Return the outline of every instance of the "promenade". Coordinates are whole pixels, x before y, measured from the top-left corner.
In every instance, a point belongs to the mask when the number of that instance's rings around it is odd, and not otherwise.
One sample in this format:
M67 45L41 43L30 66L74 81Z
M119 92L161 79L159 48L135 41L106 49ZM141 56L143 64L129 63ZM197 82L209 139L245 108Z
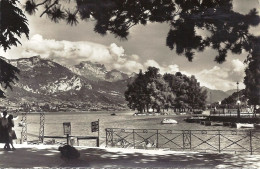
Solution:
M193 152L183 153L185 152L149 150L127 149L111 148L107 149L103 148L76 147L80 152L81 156L78 160L65 161L60 158L60 153L57 146L37 145L15 145L18 150L8 152L3 150L3 144L0 144L0 168L21 168L44 167L78 167L101 168L118 168L122 167L159 168L260 168L260 155L236 154L199 153Z

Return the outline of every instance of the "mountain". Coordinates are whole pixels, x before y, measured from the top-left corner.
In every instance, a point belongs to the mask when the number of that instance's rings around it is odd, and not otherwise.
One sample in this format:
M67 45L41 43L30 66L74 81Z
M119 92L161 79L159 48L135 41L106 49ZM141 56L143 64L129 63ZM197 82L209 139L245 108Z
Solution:
M225 92L225 94L226 92L229 96L238 91L236 90L238 89L232 89Z
M103 81L114 82L120 80L124 80L129 78L130 77L126 74L114 69L110 71L107 71L106 67L103 64L95 63L89 61L85 61L80 63L79 64L69 68L70 70L76 74L84 77L90 80L95 81Z
M53 61L47 59L43 59L39 56L33 56L35 57L9 60L5 59L9 63L19 68L20 72L19 77L19 81L13 86L13 90L8 89L6 93L7 99L13 103L17 103L17 104L25 102L30 103L38 102L43 103L58 103L62 105L66 102L71 106L75 104L85 105L85 107L90 107L94 105L117 106L126 107L126 101L125 103L124 93L127 88L127 84L131 83L135 78L136 72L129 76L126 74L115 69L110 71L107 70L104 65L97 63L93 63L89 61L79 63L79 64L69 68ZM207 102L210 103L220 101L229 96L232 91L225 92L220 90L214 90L204 87L202 88L208 91L208 95Z
M212 103L216 102L221 101L225 98L229 96L229 94L225 92L220 90L216 90L210 89L206 87L203 86L202 88L205 90L207 90L207 103Z
M112 70L106 73L105 78L106 81L114 82L120 80L125 80L129 78L130 77L126 74L119 71L115 69Z
M6 94L8 99L17 102L31 102L35 101L42 102L50 102L54 101L61 102L65 101L70 102L79 102L96 104L99 103L111 105L125 104L124 95L124 91L126 88L128 81L125 79L120 82L121 78L127 78L121 74L119 71L113 70L112 73L107 72L104 65L89 62L81 63L74 68L78 71L76 74L74 69L74 71L51 60L43 59L38 56L33 56L35 57L18 59L8 60L9 63L19 68L20 72L19 77L19 81L13 86L13 90L8 90ZM100 79L107 76L110 81L94 80L90 77L96 77ZM115 78L119 80L114 82Z

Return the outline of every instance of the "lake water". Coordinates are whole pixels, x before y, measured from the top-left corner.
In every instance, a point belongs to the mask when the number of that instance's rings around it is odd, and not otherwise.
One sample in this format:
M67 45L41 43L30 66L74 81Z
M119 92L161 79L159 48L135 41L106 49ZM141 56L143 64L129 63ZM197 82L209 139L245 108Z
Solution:
M71 135L78 136L97 136L97 133L91 133L91 122L99 119L100 123L100 129L101 145L105 145L105 139L106 135L105 130L107 128L113 128L136 129L156 129L179 130L238 130L238 129L232 129L228 127L220 126L207 126L201 125L197 123L187 123L182 120L189 115L175 115L174 113L170 113L173 115L146 116L133 116L134 112L130 111L115 112L117 116L111 116L111 112L65 112L45 113L45 127L44 134L48 136L63 136L63 122L71 122ZM27 123L28 141L38 140L37 136L39 135L40 121L40 114L27 114ZM22 127L18 127L18 122L22 119L21 114L16 122L15 120L15 130L17 134L18 139L22 138L21 137L21 131ZM165 118L171 118L177 120L179 124L166 124L162 125L161 122ZM84 142L79 145L88 145L93 146L95 143L95 141ZM240 132L241 130L246 130L247 129L239 129ZM31 134L35 135L34 138Z

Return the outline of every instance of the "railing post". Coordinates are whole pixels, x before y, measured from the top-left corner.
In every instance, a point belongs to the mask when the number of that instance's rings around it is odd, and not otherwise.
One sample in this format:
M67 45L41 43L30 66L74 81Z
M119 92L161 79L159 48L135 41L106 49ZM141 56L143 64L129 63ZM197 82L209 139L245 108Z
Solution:
M191 136L192 137L191 133L192 131L190 129L189 133L190 137L190 150L192 149L192 139Z
M108 147L108 134L107 131L108 133L107 129L105 129L106 133L106 147Z
M220 130L218 130L219 140L219 154L221 151L221 141L220 138L221 140Z
M97 137L96 140L96 146L99 147L99 137Z
M184 152L185 144L185 135L184 130L182 130L183 136L183 150Z
M113 135L113 129L111 129L111 139L112 145L114 148Z
M252 155L253 154L252 147L252 131L250 129L250 154Z
M157 128L157 135L156 148L159 148L159 142L158 144L159 138L159 132Z
M69 145L69 134L67 134L66 137L67 141L67 145Z
M133 128L133 144L135 150L135 130Z

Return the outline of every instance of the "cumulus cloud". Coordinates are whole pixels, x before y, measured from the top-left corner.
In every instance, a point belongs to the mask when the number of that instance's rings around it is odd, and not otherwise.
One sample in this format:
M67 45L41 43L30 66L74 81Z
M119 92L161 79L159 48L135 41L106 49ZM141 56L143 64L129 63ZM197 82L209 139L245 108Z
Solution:
M22 57L30 57L34 55L39 55L44 58L52 59L59 62L63 64L67 64L71 65L76 64L81 61L90 60L95 62L99 62L105 64L118 60L121 55L120 51L117 49L115 44L110 44L113 45L109 47L102 45L93 43L84 41L85 42L58 41L51 39L45 39L39 34L33 36L30 40L24 43L23 52L21 53Z
M40 55L41 57L51 59L65 65L73 65L77 64L82 61L87 61L97 62L105 65L109 69L107 70L116 69L122 71L129 74L133 72L137 72L141 69L145 71L149 66L153 66L159 68L161 74L168 73L175 73L179 71L179 65L174 65L162 66L153 60L148 60L144 63L140 63L139 56L135 54L130 55L126 55L123 47L113 43L107 46L86 41L73 42L69 41L57 41L53 39L44 39L41 35L37 34L32 37L29 41L25 42L23 46L23 50L21 53L21 57L30 57L36 55Z
M33 36L29 41L24 42L22 47L18 49L19 57L31 57L36 55L40 55L41 57L51 59L61 64L71 66L77 64L82 61L86 61L97 62L105 65L108 70L115 69L130 74L134 72L138 73L141 68L145 72L149 66L151 66L159 68L161 74L168 73L174 74L180 71L188 76L195 75L200 82L202 86L208 87L212 89L216 89L227 90L236 88L236 81L242 82L245 75L244 71L246 66L245 64L238 59L233 59L228 65L223 68L219 66L215 66L210 69L205 69L197 73L189 72L180 69L179 65L175 64L169 65L161 65L152 58L142 62L138 55L134 54L130 55L126 55L123 47L113 43L107 46L99 44L86 41L70 42L72 41L59 41L52 39L46 39L38 34ZM242 88L244 87L242 83L240 83ZM0 50L0 55L2 54Z
M108 70L115 69L128 73L137 72L141 69L144 69L143 65L138 62L139 56L134 54L127 56L123 47L113 43L108 46L103 45L86 41L73 42L69 41L57 41L53 39L44 39L40 34L35 35L28 41L23 44L23 49L21 53L21 57L29 57L37 55L40 55L41 57L51 59L65 65L69 65L71 66L77 64L82 61L86 61L97 62L105 65Z
M201 83L201 85L208 87L212 89L216 89L227 90L236 88L236 81L241 82L240 88L244 88L243 79L245 75L245 71L246 65L238 59L235 59L231 61L230 66L226 66L225 68L220 68L219 66L215 66L211 69L205 69L196 74L196 76Z
M164 66L160 66L159 63L155 62L157 61L152 60L148 60L144 63L144 67L147 68L150 66L155 67L160 69L160 73L162 74L167 73L171 73L175 74L175 73L180 71L179 68L179 66L175 64L173 65Z

